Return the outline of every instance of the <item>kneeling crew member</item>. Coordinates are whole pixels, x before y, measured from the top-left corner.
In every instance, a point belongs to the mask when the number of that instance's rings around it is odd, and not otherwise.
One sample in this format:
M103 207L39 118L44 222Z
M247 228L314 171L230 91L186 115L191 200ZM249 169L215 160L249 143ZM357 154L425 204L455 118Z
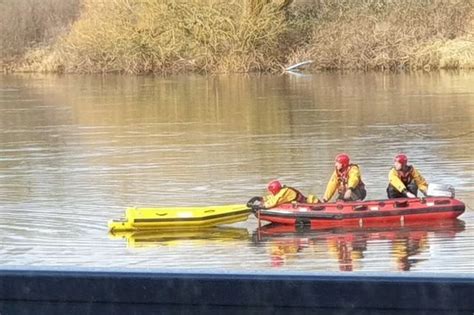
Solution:
M407 156L403 154L399 154L394 159L394 166L389 173L389 184L387 188L387 194L389 199L396 198L413 198L417 197L418 189L426 194L428 188L428 184L422 176L412 165L407 165L408 161Z
M322 201L327 202L331 199L337 190L338 194L337 200L343 200L350 201L363 200L366 196L365 186L362 180L359 166L355 164L350 164L350 159L347 154L341 153L335 157L335 169L329 181Z

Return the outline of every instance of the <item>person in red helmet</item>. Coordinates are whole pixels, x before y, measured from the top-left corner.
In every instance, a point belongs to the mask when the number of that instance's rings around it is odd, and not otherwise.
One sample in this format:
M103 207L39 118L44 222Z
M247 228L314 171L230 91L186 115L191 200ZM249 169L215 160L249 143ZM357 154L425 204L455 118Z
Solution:
M411 165L408 165L408 157L404 154L398 154L394 159L394 166L389 173L389 184L387 188L387 195L389 199L396 198L416 198L418 190L419 190L426 194L428 188L428 184L421 174Z
M266 196L261 199L262 205L265 208L270 208L278 206L285 203L297 202L300 203L313 203L318 202L314 195L310 195L306 198L301 192L294 188L282 185L278 180L273 180L268 184L267 189L270 194Z
M344 153L336 155L335 162L335 169L329 181L322 201L327 202L332 198L336 191L338 192L337 200L344 200L348 201L363 200L366 196L365 186L362 180L359 166L355 164L351 164L349 156Z

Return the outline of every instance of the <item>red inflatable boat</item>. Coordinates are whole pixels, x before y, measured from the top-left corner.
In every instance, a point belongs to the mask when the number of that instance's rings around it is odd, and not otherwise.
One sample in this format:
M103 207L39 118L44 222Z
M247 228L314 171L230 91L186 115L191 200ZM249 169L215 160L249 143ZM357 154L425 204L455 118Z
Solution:
M365 226L370 226L398 222L403 226L406 223L435 220L451 219L460 216L465 210L465 204L456 199L444 197L428 197L423 198L380 200L348 202L339 202L319 204L302 204L294 203L281 205L277 207L269 209L259 209L254 212L258 219L275 223L290 225L307 225L314 227Z

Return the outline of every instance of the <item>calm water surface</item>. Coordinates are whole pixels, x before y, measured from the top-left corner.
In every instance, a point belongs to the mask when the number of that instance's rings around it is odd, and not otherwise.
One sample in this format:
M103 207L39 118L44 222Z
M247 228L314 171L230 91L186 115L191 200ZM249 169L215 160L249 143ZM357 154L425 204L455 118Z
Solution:
M474 141L474 72L422 74L319 74L304 76L190 76L163 78L146 77L5 75L0 78L0 266L22 266L110 267L239 271L396 271L474 273L474 166L472 157ZM246 202L251 196L263 194L267 181L277 178L308 193L322 194L333 167L333 157L340 151L347 151L361 167L371 200L383 198L393 155L406 151L414 165L420 169L429 182L452 184L469 209L458 220L415 227L392 226L376 229L302 231L264 226L259 229L256 219L204 231L164 232L112 236L107 233L106 220L121 217L126 206L214 205Z

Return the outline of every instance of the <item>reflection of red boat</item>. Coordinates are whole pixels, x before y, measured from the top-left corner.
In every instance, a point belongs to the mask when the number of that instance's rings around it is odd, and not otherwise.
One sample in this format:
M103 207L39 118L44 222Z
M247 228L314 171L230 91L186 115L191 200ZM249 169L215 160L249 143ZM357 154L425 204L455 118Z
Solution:
M320 204L284 204L274 208L268 209L260 209L255 212L258 219L282 224L293 225L309 225L313 227L363 226L370 226L398 222L405 223L436 220L451 219L456 218L464 212L465 208L465 204L455 198L439 197L429 197L418 199L399 199L351 202L340 202Z
M400 232L411 233L421 232L425 233L430 232L446 237L454 237L456 234L465 230L465 226L464 221L457 219L449 219L447 220L442 220L425 223L421 222L416 222L408 223L403 226L399 223L393 223L387 224L382 227L358 227L328 228L322 229L308 226L302 227L292 225L270 224L260 227L254 232L254 237L257 242L269 239L283 239L288 238L292 239L299 238L325 238L333 236L340 237L341 235L351 237L355 234L364 234L371 235L376 239L393 239L394 235L400 234Z
M392 256L396 263L396 269L406 271L422 259L414 259L413 257L429 248L428 235L433 232L435 236L446 238L453 238L458 233L464 231L464 222L456 219L450 220L431 221L429 224L420 222L409 223L401 226L399 222L387 224L382 227L364 227L328 228L324 229L307 226L303 227L292 225L269 224L258 228L254 233L254 241L267 244L270 250L272 265L276 267L283 265L286 260L307 248L325 248L329 256L333 256L338 262L340 271L354 271L354 264L364 258L364 253L367 249L369 241L389 241L391 245Z

